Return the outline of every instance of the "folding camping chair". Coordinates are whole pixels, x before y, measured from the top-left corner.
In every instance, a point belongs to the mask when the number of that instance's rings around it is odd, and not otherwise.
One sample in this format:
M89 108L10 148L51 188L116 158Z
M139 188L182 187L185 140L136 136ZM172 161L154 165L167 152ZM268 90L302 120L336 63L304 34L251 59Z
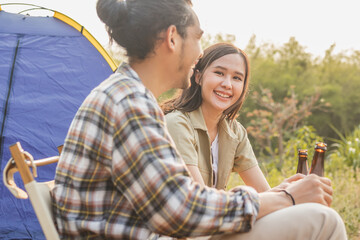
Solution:
M38 182L33 178L37 176L36 167L42 166L56 162L59 160L59 156L52 157L36 160L33 159L32 155L22 149L21 145L19 142L9 147L12 157L7 164L3 171L3 180L4 184L16 198L22 199L26 199L29 197L36 214L46 238L47 239L60 239L53 220L51 201L50 191L54 186L54 181L44 182ZM22 188L17 187L14 181L14 174L18 170L25 186L26 192L21 189ZM33 171L33 175L30 171L29 165L31 166ZM61 152L62 145L57 149Z

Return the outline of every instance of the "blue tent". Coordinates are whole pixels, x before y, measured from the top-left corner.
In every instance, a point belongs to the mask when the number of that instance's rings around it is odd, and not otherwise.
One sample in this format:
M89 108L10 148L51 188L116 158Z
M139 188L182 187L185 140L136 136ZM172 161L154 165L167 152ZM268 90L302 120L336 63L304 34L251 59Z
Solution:
M62 145L71 122L79 106L92 89L109 76L116 68L115 64L106 52L85 28L61 13L54 11L54 17L38 17L9 13L1 10L0 4L0 153L1 179L3 170L10 157L9 146L20 140L24 150L29 152L36 158L42 158L57 155L57 146ZM1 181L0 186L0 239L45 239L29 200L18 200L6 189ZM47 181L54 178L56 163L46 167L39 168L37 181ZM23 187L19 174L16 178L17 185Z

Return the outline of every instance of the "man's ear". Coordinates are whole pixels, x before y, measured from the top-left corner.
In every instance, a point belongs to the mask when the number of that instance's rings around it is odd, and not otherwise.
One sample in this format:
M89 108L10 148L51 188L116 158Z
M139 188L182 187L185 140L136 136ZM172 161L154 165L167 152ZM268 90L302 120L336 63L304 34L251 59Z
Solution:
M168 47L171 51L175 51L176 47L177 47L179 34L178 35L177 29L175 25L170 25L172 26L169 26L166 32L166 36L165 40Z
M196 70L195 75L195 82L199 85L201 86L201 81L200 83L201 76L202 74L198 71L200 70Z

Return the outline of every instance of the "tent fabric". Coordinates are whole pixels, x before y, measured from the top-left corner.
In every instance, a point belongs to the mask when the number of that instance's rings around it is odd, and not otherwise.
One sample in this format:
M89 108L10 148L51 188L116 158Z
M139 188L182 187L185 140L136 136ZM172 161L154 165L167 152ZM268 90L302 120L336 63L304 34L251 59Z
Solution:
M62 145L72 120L77 110L87 95L114 71L114 63L104 56L104 49L99 50L80 32L73 27L54 17L36 17L10 13L0 10L0 152L1 180L4 167L11 156L9 146L19 141L25 150L31 153L35 159L58 155L57 146ZM0 239L45 239L33 209L29 200L18 200L0 182ZM39 168L37 181L48 181L54 178L56 163L49 166ZM23 187L21 179L19 175L14 177L17 185Z

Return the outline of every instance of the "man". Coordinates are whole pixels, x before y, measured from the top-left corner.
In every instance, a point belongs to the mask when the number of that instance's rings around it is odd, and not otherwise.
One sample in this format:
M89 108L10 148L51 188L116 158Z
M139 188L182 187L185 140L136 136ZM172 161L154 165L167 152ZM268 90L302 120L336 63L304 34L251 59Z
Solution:
M286 182L286 192L269 192L259 195L253 188L239 187L229 192L220 191L202 186L193 182L166 129L163 113L157 104L156 99L160 94L171 88L186 88L189 84L192 68L201 53L200 40L202 33L198 20L188 1L182 0L98 0L97 9L99 17L105 23L110 36L117 43L126 49L130 64L122 64L116 72L91 92L80 108L70 127L56 172L55 187L52 193L55 218L61 238L77 239L88 238L142 239L157 238L161 235L181 238L186 237L209 236L224 238L220 233L253 232L255 218L261 218L266 221L273 221L269 213L281 209L279 218L298 216L318 208L320 212L328 214L327 218L319 216L313 218L321 224L330 226L336 231L328 233L321 226L310 234L322 237L343 236L345 232L340 218L335 212L322 205L330 205L332 192L329 179L313 176L297 181L302 176L294 176ZM293 207L298 213L290 215L285 212L292 203L289 196L295 198L296 203L317 202L322 204L313 204ZM228 237L242 238L243 233ZM264 224L270 227L269 233L273 224Z

